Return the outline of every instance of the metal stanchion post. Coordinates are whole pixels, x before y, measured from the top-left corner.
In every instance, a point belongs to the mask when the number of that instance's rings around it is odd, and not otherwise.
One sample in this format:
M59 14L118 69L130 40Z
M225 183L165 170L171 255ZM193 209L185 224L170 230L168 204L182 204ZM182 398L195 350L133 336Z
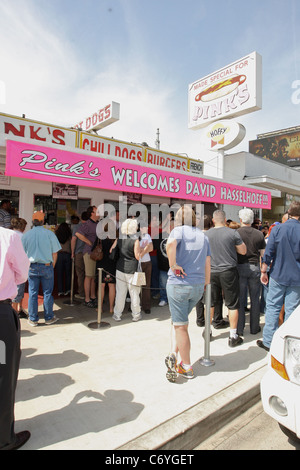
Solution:
M101 321L102 311L102 273L103 269L102 268L98 268L98 309L97 322L93 322L88 325L88 327L92 329L96 329L107 328L111 326L109 323Z
M74 288L74 269L75 261L73 257L72 259L71 277L71 286L70 299L63 302L63 303L67 305L72 306L80 304L80 302L75 300L73 300Z
M211 296L211 286L209 283L206 287L205 298L205 332L204 336L205 342L205 348L204 355L199 361L201 365L206 366L211 366L215 365L215 361L210 358L210 324Z

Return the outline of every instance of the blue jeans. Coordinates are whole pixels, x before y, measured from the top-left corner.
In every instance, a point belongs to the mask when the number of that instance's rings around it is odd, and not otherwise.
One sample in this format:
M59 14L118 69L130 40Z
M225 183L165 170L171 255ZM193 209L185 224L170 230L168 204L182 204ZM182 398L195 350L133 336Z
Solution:
M169 272L160 270L159 273L159 279L160 297L160 301L163 301L168 302L167 292L166 290L166 286L168 278L168 273Z
M28 283L29 298L28 305L28 311L30 320L35 322L39 320L38 313L38 297L40 282L42 285L43 292L44 310L44 314L45 322L53 318L53 306L54 300L52 295L54 284L54 270L52 264L48 266L38 263L32 263L29 268Z
M204 290L204 285L196 284L198 285L187 285L171 284L167 283L167 293L170 311L173 325L186 325L189 323L188 319L188 315L196 305L198 301L202 298Z
M259 332L260 312L260 294L261 290L260 273L260 269L259 265L255 265L248 263L238 265L240 292L240 301L237 332L241 335L243 335L245 324L245 307L247 304L247 292L249 289L250 303L250 334L256 334Z
M271 277L269 279L269 287L266 301L265 322L263 333L263 342L265 346L270 347L274 334L278 327L279 314L283 305L285 306L285 322L300 303L300 286L293 286L291 287L282 285L278 283Z

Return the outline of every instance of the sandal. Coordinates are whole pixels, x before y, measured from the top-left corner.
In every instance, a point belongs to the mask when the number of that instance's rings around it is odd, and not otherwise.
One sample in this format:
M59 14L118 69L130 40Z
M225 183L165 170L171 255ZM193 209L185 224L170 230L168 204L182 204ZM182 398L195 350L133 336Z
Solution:
M83 304L83 305L90 308L94 308L95 306L95 305L91 300L87 302L85 301Z

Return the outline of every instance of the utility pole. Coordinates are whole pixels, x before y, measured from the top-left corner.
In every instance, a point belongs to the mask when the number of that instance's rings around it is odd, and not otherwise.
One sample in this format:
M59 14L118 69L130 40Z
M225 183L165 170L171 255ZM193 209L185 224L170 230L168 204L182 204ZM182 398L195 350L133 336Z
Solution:
M159 127L157 130L157 137L155 142L157 150L158 149L160 149L160 142L159 137L160 133L159 132Z

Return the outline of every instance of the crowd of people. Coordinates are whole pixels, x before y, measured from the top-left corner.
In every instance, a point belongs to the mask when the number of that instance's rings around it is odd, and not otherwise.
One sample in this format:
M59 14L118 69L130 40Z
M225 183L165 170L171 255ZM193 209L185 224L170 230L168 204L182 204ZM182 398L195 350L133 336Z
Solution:
M214 328L229 328L228 346L232 348L242 345L245 327L245 311L250 311L250 334L255 335L261 332L260 317L265 312L265 323L262 339L257 340L257 346L269 351L274 333L282 321L286 321L300 303L300 203L292 203L282 220L269 226L255 219L252 209L239 210L239 222L226 220L225 211L217 210L210 216L199 217L188 204L178 209L174 220L170 213L162 222L155 215L150 221L129 217L120 224L118 217L100 220L96 206L91 206L70 226L66 223L60 224L54 232L43 227L46 214L36 211L32 216L32 229L25 232L28 221L9 215L9 201L2 201L0 209L0 324L1 340L9 346L5 371L1 368L0 393L0 449L17 449L31 437L28 431L14 434L14 397L20 359L20 318L27 317L22 305L26 281L28 281L28 323L37 327L39 320L38 295L42 285L45 325L52 325L58 320L53 311L54 273L56 269L58 296L70 295L72 258L76 272L78 293L74 295L83 300L83 307L97 308L97 283L101 282L101 303L107 288L109 311L114 321L120 322L129 295L131 315L134 322L142 320L142 312L150 315L153 298L157 298L159 307L169 306L173 335L171 351L165 359L168 380L175 381L178 375L188 379L193 378L194 374L190 359L189 314L195 307L197 325L204 326L206 314ZM207 284L211 284L211 312L205 312L204 296ZM101 240L102 256L99 260L92 259L91 254ZM135 281L136 272L144 273L145 281L141 287ZM228 311L228 320L222 316L224 304ZM101 268L102 279L97 279L97 268Z
M188 331L188 315L196 305L197 325L204 326L204 304L202 294L198 292L198 302L191 293L196 283L204 289L209 281L211 288L211 303L210 322L215 324L217 328L228 328L228 322L222 318L222 308L223 302L228 309L229 323L229 347L240 346L243 342L248 295L250 299L250 334L256 335L261 332L260 321L261 313L265 313L265 325L263 331L263 339L256 342L259 347L269 351L273 336L282 321L286 321L300 303L300 203L296 202L291 204L287 214L283 216L281 223L275 223L263 231L259 220L254 220L254 212L250 209L239 210L239 222L226 220L225 211L215 210L212 219L205 217L202 239L193 214L184 213L182 227L172 231L167 242L167 249L170 267L168 284L174 284L174 273L176 273L178 286L173 294L171 285L168 290L169 303L174 332L174 337L171 347L171 352L165 359L168 380L174 381L179 374L188 379L194 376L189 356L190 346ZM178 354L182 360L178 365ZM209 242L208 248L205 242L206 238ZM178 304L182 313L180 318ZM203 273L207 280L203 282Z

